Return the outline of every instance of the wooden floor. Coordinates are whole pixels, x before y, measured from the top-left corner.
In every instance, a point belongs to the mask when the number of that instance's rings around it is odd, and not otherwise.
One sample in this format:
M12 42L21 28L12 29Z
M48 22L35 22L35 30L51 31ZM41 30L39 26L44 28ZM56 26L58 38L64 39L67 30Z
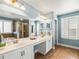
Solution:
M46 55L44 56L38 53L36 53L35 58L36 59L79 59L79 50L77 50L65 47L61 46L56 46L56 49L54 51L52 50Z

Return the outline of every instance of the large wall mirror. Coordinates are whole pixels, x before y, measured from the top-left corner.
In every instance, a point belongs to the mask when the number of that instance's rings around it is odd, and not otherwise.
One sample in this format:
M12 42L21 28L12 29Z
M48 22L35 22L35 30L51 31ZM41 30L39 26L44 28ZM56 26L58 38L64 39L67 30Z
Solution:
M9 18L5 17L7 18L2 17L1 19L0 17L0 34L4 36L5 38L9 37L13 37L18 38L16 37L21 38L28 37L29 35L29 20L25 19L22 20L18 19L13 19Z

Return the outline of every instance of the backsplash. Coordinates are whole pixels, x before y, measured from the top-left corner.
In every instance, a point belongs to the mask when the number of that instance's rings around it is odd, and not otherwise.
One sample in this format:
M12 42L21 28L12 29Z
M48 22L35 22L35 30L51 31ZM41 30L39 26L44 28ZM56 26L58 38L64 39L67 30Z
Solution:
M12 33L5 33L7 34L3 33L5 34L0 34L4 37L2 38L17 38L17 35Z

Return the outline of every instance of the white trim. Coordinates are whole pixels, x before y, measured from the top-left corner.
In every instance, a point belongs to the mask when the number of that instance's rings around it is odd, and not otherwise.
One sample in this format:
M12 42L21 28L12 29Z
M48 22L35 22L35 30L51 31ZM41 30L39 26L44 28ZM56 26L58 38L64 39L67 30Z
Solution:
M58 43L58 19L57 22L57 28L56 26L57 30L57 45Z
M54 51L55 47L55 45L53 48Z
M37 53L39 50L37 48L34 53Z
M79 47L77 47L65 44L59 43L57 44L59 45L71 48L75 49L79 49Z

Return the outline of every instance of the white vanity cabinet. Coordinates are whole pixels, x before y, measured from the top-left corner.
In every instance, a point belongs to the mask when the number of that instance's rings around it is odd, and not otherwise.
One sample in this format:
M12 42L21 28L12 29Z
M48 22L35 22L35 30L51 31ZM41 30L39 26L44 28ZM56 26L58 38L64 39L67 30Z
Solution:
M52 25L51 20L49 21L40 22L40 34L44 34L49 35L47 34L52 34Z
M39 51L38 52L43 54L44 55L48 53L52 48L52 37L47 37L43 39L46 39L46 41L40 44L39 47Z
M2 56L0 54L0 59L2 59Z
M46 38L46 53L48 53L52 48L52 37L48 37L50 38Z
M46 53L50 51L52 48L52 39L50 39L46 41Z
M3 59L19 59L18 50L13 50L15 51L6 52L8 53L3 54Z
M26 46L28 47L24 47L20 49L19 48L18 55L20 56L19 59L34 59L34 51L33 46Z
M0 59L34 59L34 52L33 45L28 45L30 46L27 46L20 48L19 49L8 52L1 55L0 54Z

